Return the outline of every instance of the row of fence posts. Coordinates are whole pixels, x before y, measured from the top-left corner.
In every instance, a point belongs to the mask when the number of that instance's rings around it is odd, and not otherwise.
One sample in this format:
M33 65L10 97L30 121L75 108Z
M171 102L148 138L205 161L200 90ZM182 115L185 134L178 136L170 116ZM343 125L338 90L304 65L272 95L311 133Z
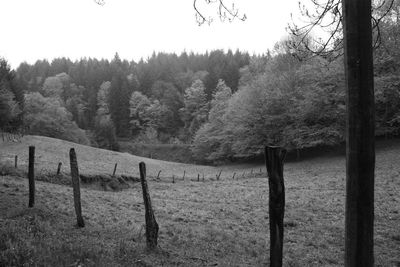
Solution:
M146 239L147 247L151 249L157 248L158 230L159 228L155 218L151 203L150 195L148 189L146 178L146 167L144 161L139 163L140 176L143 194L145 209L146 233ZM76 153L74 148L71 148L69 153L71 173L75 211L77 220L77 227L84 227L85 225L82 213L80 189L80 180L79 171ZM35 157L35 147L30 145L29 150L28 177L29 185L29 200L28 207L30 208L34 207L35 201L35 175L34 171ZM59 175L62 163L60 162L57 169L57 173ZM117 164L115 164L113 175L114 177L117 168ZM15 158L15 166L17 169L17 155Z
M283 175L283 164L286 154L286 150L279 147L265 146L265 162L269 179L269 214L270 236L270 266L282 266L283 236L283 225L285 202L285 191ZM157 247L158 234L159 228L152 208L150 195L148 189L146 178L146 167L144 162L139 162L140 177L143 195L145 210L146 234L146 244L149 249L153 249ZM76 214L78 227L84 227L85 225L82 214L80 194L80 184L78 164L76 154L74 148L71 148L69 153L74 201L74 206ZM35 147L30 145L29 150L28 179L29 181L29 202L28 207L33 207L35 202L35 182L34 175ZM59 163L57 173L59 174L61 167L61 163ZM115 164L113 174L114 176L118 165ZM17 168L17 155L15 158L15 165ZM221 170L217 177L218 180L222 172ZM198 182L200 178L200 174L197 175ZM161 171L159 171L157 177L158 179ZM186 173L184 170L183 181ZM234 179L236 173L233 176Z
M222 173L222 170L219 170L221 171L214 176L216 176L216 180L219 181ZM172 183L175 183L176 179L178 176L174 175L172 175L171 179ZM159 182L161 178L160 177L161 170L160 169L156 177L157 182L158 180ZM250 177L257 174L252 168L250 172ZM200 182L200 173L197 174L197 179L193 180L192 178L192 181L195 181ZM182 181L185 181L186 174L186 170L184 170L182 178ZM234 178L236 177L240 177L235 175L238 173L234 172L232 176L232 180L236 179ZM202 179L203 183L205 180L205 176L203 172L202 174ZM243 172L242 174L242 178L244 178L246 174L246 172ZM262 174L262 170L260 167L259 175L261 175ZM115 168L114 170L114 175L115 173ZM114 165L117 166L117 164Z

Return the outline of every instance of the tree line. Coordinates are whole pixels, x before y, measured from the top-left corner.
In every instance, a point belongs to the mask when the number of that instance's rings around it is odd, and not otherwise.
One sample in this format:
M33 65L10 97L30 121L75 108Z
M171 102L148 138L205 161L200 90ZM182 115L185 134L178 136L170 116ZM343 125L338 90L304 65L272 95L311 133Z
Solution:
M295 49L290 45L292 36L282 41L264 55L252 56L245 52L216 50L203 54L185 53L155 53L146 60L134 61L121 60L117 53L111 61L86 58L75 61L65 58L57 58L50 62L40 59L34 64L23 63L13 72L5 60L1 61L1 83L0 98L1 126L3 131L21 124L29 133L50 136L110 149L118 150L118 138L128 138L136 142L190 144L194 156L197 160L212 162L252 157L262 154L263 144L279 144L291 150L322 146L334 146L344 142L345 115L346 108L343 60L340 56L334 60L328 56L315 56ZM374 52L375 95L376 101L376 136L398 136L400 124L400 55L397 48L399 41L398 9L393 9L391 16L381 22L382 45Z

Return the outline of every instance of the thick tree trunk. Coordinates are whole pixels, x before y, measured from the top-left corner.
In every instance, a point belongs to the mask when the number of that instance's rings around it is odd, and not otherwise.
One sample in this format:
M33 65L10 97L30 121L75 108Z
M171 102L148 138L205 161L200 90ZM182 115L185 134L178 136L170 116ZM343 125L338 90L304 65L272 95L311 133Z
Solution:
M346 180L345 243L345 266L373 266L373 232L374 210L374 179L375 157L374 134L374 100L373 77L372 44L371 13L371 0L343 0L344 36L345 67L347 88L346 153Z
M78 165L76 155L74 148L70 148L70 162L72 181L73 191L74 201L74 205L77 218L77 226L79 227L83 227L85 226L82 214L81 204L80 191L80 185Z
M283 248L283 225L285 202L285 191L283 175L283 162L286 155L286 150L279 147L265 146L265 158L267 170L269 178L269 213L270 235L270 266L275 267L282 266Z
M29 190L29 202L28 207L32 207L34 206L35 198L35 181L34 176L35 148L34 146L29 146L29 161L28 170Z
M159 226L158 225L155 218L152 207L146 179L146 167L144 162L140 162L139 165L140 175L143 194L144 203L145 207L145 211L146 233L146 240L147 246L149 249L153 249L157 247L158 237Z

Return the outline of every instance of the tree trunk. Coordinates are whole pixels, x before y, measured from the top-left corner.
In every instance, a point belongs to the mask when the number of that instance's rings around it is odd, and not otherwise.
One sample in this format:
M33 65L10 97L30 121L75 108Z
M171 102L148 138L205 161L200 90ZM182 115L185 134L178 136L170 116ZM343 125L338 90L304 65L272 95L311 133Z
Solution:
M73 191L74 201L74 205L77 218L77 226L80 227L84 227L84 221L82 215L81 203L80 192L80 186L78 165L76 155L74 148L70 148L70 162L72 181Z
M28 169L29 189L29 202L28 207L32 207L34 206L35 198L35 187L34 172L35 152L35 147L33 146L29 146L29 162Z
M285 202L285 191L283 175L283 162L286 155L286 150L279 147L267 146L265 148L265 157L267 170L269 179L269 213L270 235L270 266L275 267L282 266L283 236L283 225Z
M372 44L371 13L371 0L343 0L343 16L345 68L347 92L346 147L346 200L345 223L345 266L373 266L373 232L374 210L374 174L375 164L374 123L374 100L373 77Z
M158 225L155 218L152 207L146 179L146 167L144 162L140 162L139 165L140 175L143 194L144 203L145 207L145 211L146 233L146 240L147 246L149 249L153 249L157 247L159 226Z

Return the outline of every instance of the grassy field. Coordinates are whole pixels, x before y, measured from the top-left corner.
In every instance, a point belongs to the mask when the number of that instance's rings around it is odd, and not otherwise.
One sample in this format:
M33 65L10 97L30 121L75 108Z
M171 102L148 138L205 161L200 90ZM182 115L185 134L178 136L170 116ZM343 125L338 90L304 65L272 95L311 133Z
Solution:
M147 167L147 175L151 177L156 177L161 170L160 177L168 180L173 176L182 178L184 173L186 178L191 179L197 179L198 173L202 179L203 173L206 179L215 179L216 175L222 170L221 177L232 177L235 171L237 175L250 174L252 170L256 173L260 171L261 166L248 164L232 166L218 167L184 164L146 158L129 154L100 149L51 138L39 136L24 136L20 142L2 142L0 139L0 154L1 162L14 166L14 156L18 155L18 164L21 169L27 170L28 162L28 146L35 145L35 167L38 172L56 172L58 163L61 162L63 167L62 172L69 174L69 152L70 148L74 147L77 155L80 173L85 174L112 174L116 162L118 165L117 170L117 174L122 174L134 176L139 176L139 171L138 166L139 162L144 161Z
M36 182L36 206L32 209L27 209L28 191L26 177L0 176L0 265L93 266L268 266L269 241L268 220L268 186L266 177L253 177L237 175L233 181L231 173L250 172L251 168L258 171L261 166L247 165L224 167L220 181L215 181L215 175L221 168L170 163L81 146L49 138L27 136L19 143L0 143L0 160L12 165L15 154L20 156L20 169L26 169L27 146L34 143L38 155L37 168L54 170L58 161L62 161L68 173L68 150L72 145L76 148L81 172L90 173L112 172L113 164L118 161L119 171L131 175L137 175L137 162L145 160L151 175L160 170L166 174L161 181L149 180L149 187L156 218L160 227L158 251L150 252L145 250L143 198L139 184L133 185L130 189L117 192L82 189L82 206L86 227L79 229L74 227L75 221L73 206L72 189L66 186L43 182ZM343 157L321 157L317 159L285 164L286 202L284 248L284 266L342 266L344 253L344 194L345 162ZM375 203L375 265L380 266L400 266L400 144L392 142L377 152ZM185 169L192 178L171 183L169 176L180 173L180 177ZM190 181L196 177L197 173L205 173L207 179L203 182Z

